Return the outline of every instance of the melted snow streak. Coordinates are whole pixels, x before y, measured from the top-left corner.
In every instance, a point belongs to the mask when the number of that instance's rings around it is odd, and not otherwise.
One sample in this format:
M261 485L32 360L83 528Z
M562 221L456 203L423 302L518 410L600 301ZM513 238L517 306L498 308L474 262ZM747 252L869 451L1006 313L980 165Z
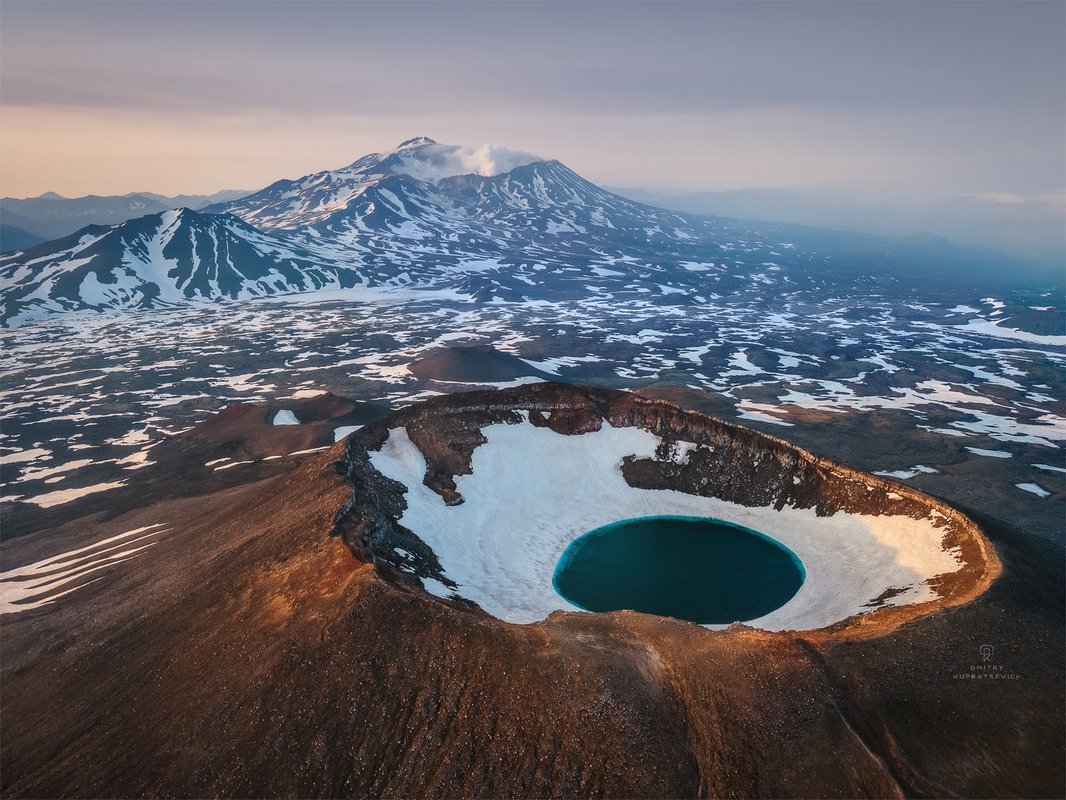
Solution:
M1042 499L1048 497L1051 493L1045 490L1037 484L1031 483L1021 483L1016 484L1017 488L1035 495Z
M169 529L163 524L155 524L124 532L90 545L66 552L28 565L0 572L0 613L17 613L45 606L72 592L106 577L101 571L134 558L140 553L158 542L157 536Z

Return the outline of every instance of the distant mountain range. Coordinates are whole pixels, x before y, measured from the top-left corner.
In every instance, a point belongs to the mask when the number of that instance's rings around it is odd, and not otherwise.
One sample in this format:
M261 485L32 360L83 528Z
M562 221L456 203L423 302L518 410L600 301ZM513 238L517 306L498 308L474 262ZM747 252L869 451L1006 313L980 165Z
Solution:
M847 182L810 186L757 188L687 193L658 192L636 187L611 189L618 194L634 200L685 213L736 217L750 220L773 221L895 236L912 234L922 231L944 236L956 242L1005 250L1022 258L1060 264L1066 261L1066 196L1062 192L1030 195L1003 193L972 194L914 199L892 183Z
M784 295L861 291L866 295L971 290L982 283L1018 279L1003 255L960 248L934 236L890 238L671 212L620 197L590 183L559 162L499 148L472 150L419 137L383 154L370 154L343 168L277 182L257 192L192 209L169 209L156 197L99 198L98 207L121 217L136 203L144 215L109 225L89 225L70 235L0 257L4 321L11 324L61 311L159 307L288 293L372 287L438 289L480 302L575 298L619 302L628 296L670 304L711 302L724 295L749 295L753 303L769 305ZM79 202L37 197L35 209Z
M90 195L78 198L67 198L51 192L32 198L0 198L0 252L9 252L25 248L44 241L61 238L90 225L114 225L146 214L162 212L174 208L186 207L194 210L214 203L227 201L248 194L248 190L226 190L209 195L182 195L171 197L145 192L116 196L104 196Z

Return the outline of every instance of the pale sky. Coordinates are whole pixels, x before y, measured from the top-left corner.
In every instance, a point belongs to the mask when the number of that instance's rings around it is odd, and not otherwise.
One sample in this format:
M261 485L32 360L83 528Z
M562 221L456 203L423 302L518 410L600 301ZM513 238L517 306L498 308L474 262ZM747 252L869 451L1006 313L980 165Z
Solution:
M278 179L341 166L417 135L463 145L495 144L559 159L591 180L605 185L694 190L818 183L845 180L894 180L917 192L1060 192L1066 182L1066 2L771 2L498 3L20 2L0 2L0 195L26 196L52 190L68 196L149 191L170 194L259 187Z

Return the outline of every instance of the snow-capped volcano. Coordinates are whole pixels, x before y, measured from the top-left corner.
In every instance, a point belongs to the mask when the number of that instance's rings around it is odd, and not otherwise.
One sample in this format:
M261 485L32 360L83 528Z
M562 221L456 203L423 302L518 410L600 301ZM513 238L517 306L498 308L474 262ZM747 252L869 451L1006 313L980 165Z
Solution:
M366 155L346 167L314 173L295 180L282 180L239 200L207 207L206 211L232 213L264 229L296 229L321 221L357 202L364 194L385 182L387 191L389 178L404 175L422 182L436 183L445 178L468 174L488 177L508 172L516 167L540 160L537 156L487 144L477 148L441 144L421 135L405 141L391 151Z
M293 181L280 181L254 194L205 210L233 214L259 229L296 234L310 240L307 246L331 252L333 256L359 254L365 266L403 265L405 273L428 280L425 267L440 268L494 259L517 265L531 260L553 262L559 257L602 259L602 251L623 245L646 258L678 255L682 250L693 259L702 255L689 244L719 242L734 224L689 217L643 205L612 194L584 179L557 160L543 160L529 154L487 145L477 148L441 144L419 136L384 154L370 154L341 169L315 173Z
M691 216L637 203L601 189L559 162L497 147L464 148L417 137L384 154L372 153L343 168L277 182L258 192L195 212L183 210L152 214L109 227L90 226L68 237L0 257L0 284L4 291L3 320L27 319L59 311L169 305L194 300L221 300L369 284L442 289L481 301L586 298L615 301L632 295L669 304L710 302L725 293L742 293L769 305L782 293L841 291L909 292L918 285L956 291L962 276L970 284L991 266L989 257L939 241L875 237L720 218ZM998 256L993 267L1007 275Z

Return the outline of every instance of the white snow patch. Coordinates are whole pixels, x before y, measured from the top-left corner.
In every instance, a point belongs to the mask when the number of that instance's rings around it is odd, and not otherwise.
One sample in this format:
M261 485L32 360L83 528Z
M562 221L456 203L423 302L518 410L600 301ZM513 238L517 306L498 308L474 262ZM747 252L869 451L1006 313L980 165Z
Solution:
M362 425L352 425L348 426L343 426L337 427L334 431L334 442L338 442L345 438L352 433L362 428Z
M1003 327L995 322L981 319L971 319L965 326L952 326L963 332L980 334L996 338L1021 341L1048 346L1066 346L1066 336L1060 335L1047 335L1037 334L1014 328Z
M1036 468L1048 471L1060 472L1061 473L1066 473L1066 468L1051 465L1043 464L1033 464L1032 466Z
M243 460L230 463L224 464L214 467L214 471L219 471L229 469L240 465L244 465L249 464L254 462L251 460Z
M153 462L149 461L150 452L151 448L145 448L145 449L137 451L123 458L115 460L115 463L121 465L128 465L123 468L127 470L135 470L150 466Z
M974 421L956 421L949 423L953 427L983 434L1000 441L1028 443L1051 447L1057 447L1052 440L1066 440L1066 419L1052 414L1044 414L1037 418L1036 423L1023 423L1007 417L1002 417L972 410L966 410L967 415L974 417Z
M742 401L737 405L738 415L741 419L757 421L783 426L793 426L793 424L772 415L783 413L783 409L772 405L748 401Z
M434 383L467 386L490 387L499 389L515 387L523 385L544 382L544 378L533 376L524 376L507 381L498 381L494 382L486 381L469 381L449 380L431 379Z
M43 508L50 508L54 506L64 504L88 495L97 493L120 487L125 485L125 480L116 482L104 482L81 488L67 489L43 494L26 500Z
M995 450L990 450L974 447L967 446L966 449L974 454L982 456L1003 459L1012 457L1012 453Z
M475 273L500 269L505 266L499 260L492 258L486 258L482 259L468 259L447 267L446 270L450 272Z
M300 425L299 421L291 410L284 409L278 411L274 417L272 423L275 426Z
M568 368L577 366L584 362L600 362L604 360L598 356L562 356L558 357L552 357L539 361L527 359L519 359L539 370L558 377L560 368L566 367Z
M305 449L296 451L286 454L287 456L291 456L309 454L315 453L327 449L330 445L325 445L318 447Z
M937 470L924 465L916 465L913 468L893 471L877 471L873 474L900 480L903 480L915 477L920 474L936 474Z
M1043 489L1035 483L1019 483L1014 486L1022 490L1033 494L1043 499L1051 495L1051 493Z
M441 598L448 598L452 597L456 594L445 585L436 579L431 577L422 578L423 585L427 592Z
M150 438L146 427L142 429L133 429L120 437L106 440L107 444L119 446L131 446L148 442Z
M324 390L309 388L300 389L287 396L279 399L288 400L296 400L316 397L324 393Z
M93 459L79 459L48 467L38 467L25 470L19 478L18 482L43 479L71 471L76 470L93 463Z
M32 448L8 453L0 456L0 464L23 463L36 460L45 456L50 456L52 451L42 448Z

